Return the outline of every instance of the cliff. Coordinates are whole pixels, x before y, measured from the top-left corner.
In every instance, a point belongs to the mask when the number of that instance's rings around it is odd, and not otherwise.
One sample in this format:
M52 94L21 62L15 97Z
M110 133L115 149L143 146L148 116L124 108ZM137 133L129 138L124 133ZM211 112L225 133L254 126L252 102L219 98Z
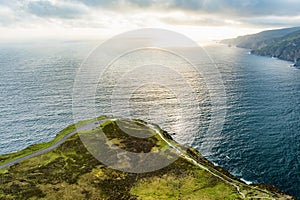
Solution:
M251 49L251 53L258 55L265 56L275 57L281 59L294 62L300 57L300 27L295 27L291 28L265 31L253 35L241 36L237 38L233 39L224 40L221 42L237 46L238 47Z

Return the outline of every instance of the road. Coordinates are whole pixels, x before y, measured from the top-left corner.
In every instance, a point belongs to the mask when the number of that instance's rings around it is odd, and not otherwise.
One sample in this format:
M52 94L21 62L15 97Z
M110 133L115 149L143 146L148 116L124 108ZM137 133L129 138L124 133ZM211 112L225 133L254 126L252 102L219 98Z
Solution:
M197 166L207 171L213 175L217 177L231 185L234 186L242 197L244 200L246 197L246 195L241 190L240 186L235 183L237 181L225 175L219 175L214 172L213 173L210 169L203 165L199 163L194 159L189 156L184 152L182 152L182 150L178 148L171 143L162 135L160 131L157 127L156 125L151 125L150 123L149 127L156 131L156 132L169 146L175 150L178 154L179 155L183 157L187 160L191 162ZM265 197L261 197L256 196L252 197L247 197L248 198L253 199L251 198L266 199L273 199L275 198ZM259 191L263 193L266 193L266 191L256 188L252 188ZM248 187L252 187L250 185L243 183L238 183L240 184ZM225 178L221 176L225 176L227 178ZM219 172L218 172L218 173L222 174Z
M10 166L30 158L49 152L53 150L59 146L69 138L79 131L87 130L91 130L96 127L100 124L108 120L117 120L113 118L108 118L102 120L94 121L88 124L82 126L73 131L66 135L57 142L49 147L25 156L20 158L18 158L0 166L0 169L2 169ZM213 172L207 167L199 163L194 159L189 156L184 152L180 149L175 146L166 139L161 133L159 129L156 125L148 124L146 125L150 128L151 128L156 131L157 134L172 148L176 151L178 155L183 157L187 160L191 162L201 168L207 171L213 175L221 179L231 185L235 187L239 193L243 198L246 198L246 195L241 191L240 186L236 184L236 180L232 179L229 177L225 175L220 175L214 172ZM271 199L273 198L267 197L260 197L259 198L264 199ZM255 189L260 191L264 193L266 193L266 191L255 188ZM250 185L239 183L239 184L251 187ZM248 197L249 198L257 198L259 197ZM226 178L222 177L225 176Z
M83 130L90 130L96 127L101 123L102 123L108 119L104 119L106 120L95 121L88 124L82 126L78 128L70 133L66 135L62 138L56 143L46 148L28 155L16 159L4 164L0 166L0 169L2 169L18 163L30 158L44 154L53 150L59 146L76 133Z

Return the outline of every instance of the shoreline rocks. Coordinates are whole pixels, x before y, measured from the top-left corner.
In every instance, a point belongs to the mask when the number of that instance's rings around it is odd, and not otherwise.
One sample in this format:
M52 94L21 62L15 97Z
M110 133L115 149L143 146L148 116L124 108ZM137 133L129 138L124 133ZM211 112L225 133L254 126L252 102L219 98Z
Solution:
M296 67L300 67L300 58L298 58L295 63L294 66Z

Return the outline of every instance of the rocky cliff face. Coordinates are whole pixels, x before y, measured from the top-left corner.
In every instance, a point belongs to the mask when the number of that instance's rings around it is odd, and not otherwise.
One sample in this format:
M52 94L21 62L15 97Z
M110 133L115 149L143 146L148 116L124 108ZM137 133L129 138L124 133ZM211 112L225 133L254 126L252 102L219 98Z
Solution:
M289 61L294 61L300 58L300 31L298 31L294 33L281 38L280 41L275 42L268 45L264 47L258 49L252 50L252 53L259 55L266 56L270 56Z
M266 31L256 34L244 36L239 37L234 39L224 40L221 42L235 45L242 48L248 48L252 50L251 53L258 55L265 56L275 57L281 59L294 62L296 60L300 57L300 27L293 27L295 28L282 29L276 30Z

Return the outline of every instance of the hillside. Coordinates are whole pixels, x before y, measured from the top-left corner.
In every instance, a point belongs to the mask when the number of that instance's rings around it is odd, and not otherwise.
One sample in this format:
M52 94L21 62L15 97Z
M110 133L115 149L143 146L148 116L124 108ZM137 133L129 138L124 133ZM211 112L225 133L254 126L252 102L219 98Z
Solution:
M112 120L108 118L100 122L98 118L93 121L87 121L81 124L93 123L98 125L90 130L82 130L73 134L55 149L37 156L26 159L19 163L0 169L0 199L100 199L214 199L234 199L257 198L292 199L292 197L283 194L273 186L265 185L248 185L236 178L220 167L216 167L195 150L189 147L184 147L173 141L169 134L158 127L139 120L123 119ZM129 152L138 153L142 156L149 152L155 153L167 160L177 155L176 161L161 169L145 173L131 173L110 168L94 158L84 146L80 137L84 135L96 142L92 136L100 133L102 131L113 145L105 143L104 147L111 150L117 146ZM24 155L28 155L30 151L37 153L39 148L43 149L54 143L46 143L42 145L32 146L22 151L16 153L0 156L0 166ZM74 126L70 126L57 135L61 138L74 131ZM119 161L129 168L132 167L125 156L119 156ZM134 136L126 134L129 132L138 134ZM165 149L161 152L157 149ZM141 138L137 135L147 137Z
M274 30L270 30L251 35L241 36L234 39L229 39L221 41L223 43L234 45L241 48L246 48L251 49L253 54L264 56L269 56L274 57L285 60L294 62L300 58L300 27L295 27L291 28L282 29Z
M252 49L252 53L259 55L266 56L270 56L285 60L292 61L292 62L296 61L296 59L300 58L300 31L296 31L296 32L287 35L283 37L278 41L261 48L253 50Z

